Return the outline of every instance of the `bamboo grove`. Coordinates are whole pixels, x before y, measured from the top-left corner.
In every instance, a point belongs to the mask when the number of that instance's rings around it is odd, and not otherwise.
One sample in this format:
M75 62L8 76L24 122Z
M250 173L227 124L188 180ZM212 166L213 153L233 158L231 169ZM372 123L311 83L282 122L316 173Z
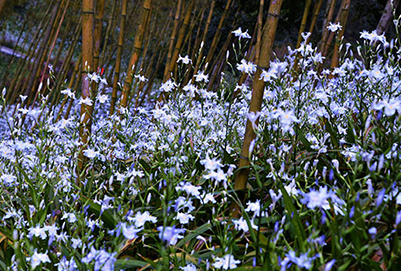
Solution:
M221 83L217 75L230 68L226 58L234 53L230 46L235 37L233 31L242 25L241 19L243 7L247 1L231 0L222 1L212 0L178 0L174 1L148 0L136 1L118 0L114 1L98 0L56 0L52 1L36 1L36 8L44 14L33 28L32 23L37 17L34 11L28 12L21 22L20 32L14 45L14 52L26 47L22 55L12 54L7 65L16 65L15 74L3 72L0 78L1 85L6 87L8 104L16 109L33 108L38 104L38 96L47 97L42 105L51 108L58 108L53 121L69 117L75 97L71 95L63 96L60 92L67 89L83 99L93 98L100 90L111 98L110 115L121 113L127 108L137 107L147 101L156 101L155 106L172 97L166 92L157 97L151 97L152 90L159 84L176 77L180 70L177 61L185 55L194 61L178 87L178 91L189 82L200 72L210 75L206 90L213 92ZM299 27L297 47L301 44L303 33L310 32L309 40L314 37L326 62L324 65L334 69L339 63L338 46L346 27L351 0L305 0L302 21ZM282 5L287 1L268 1L260 0L259 10L255 10L252 38L247 42L245 59L257 64L258 69L256 77L269 66ZM248 172L249 146L255 136L249 119L240 159L240 167L245 169L237 174L236 189L245 189ZM84 147L90 135L92 121L91 116L93 105L81 103L81 128L80 137ZM256 78L252 86L254 90L249 112L259 112L265 84ZM391 1L389 0L377 28L378 33L384 33L392 20ZM94 73L102 76L109 82L89 82L86 77ZM337 36L328 29L328 25L338 23L343 27ZM238 75L239 85L247 83L247 74ZM0 15L4 11L7 1L0 2ZM317 24L319 16L324 18L322 25ZM80 155L81 161L80 168L84 167L84 157ZM392 2L395 7L401 2L396 0ZM50 116L41 115L39 120Z

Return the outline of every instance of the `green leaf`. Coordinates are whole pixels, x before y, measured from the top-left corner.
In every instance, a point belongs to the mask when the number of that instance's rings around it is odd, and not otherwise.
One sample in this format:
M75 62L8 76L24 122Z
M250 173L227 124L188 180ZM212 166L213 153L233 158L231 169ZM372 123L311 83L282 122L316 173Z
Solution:
M232 269L237 271L248 270L255 270L253 271L263 270L263 268L259 266L258 267L248 266L243 266L239 267L234 269Z
M210 224L208 223L205 224L195 229L191 233L187 235L177 243L177 247L180 247L186 243L186 242L191 240L210 229Z
M305 134L301 133L298 129L297 133L298 131L298 136L300 140L303 144L308 152L312 152L315 151L311 148L311 144L310 143L304 135Z
M113 229L115 228L117 223L112 215L109 210L104 210L100 217L101 219L109 229ZM87 199L87 203L86 206L89 205L88 211L98 216L100 215L101 210L101 206L90 199Z
M330 122L327 118L323 118L324 122L324 125L326 130L330 135L331 141L334 147L334 148L338 149L339 147L339 143L337 139L337 135L339 134L338 130L334 131L334 130Z
M115 270L120 270L128 268L143 267L147 265L148 265L148 263L144 261L129 259L130 258L126 258L124 259L118 259L115 263Z
M348 142L355 144L354 125L353 127L353 125L350 120L348 122L347 133L346 137Z
M306 238L306 234L298 214L298 210L295 207L291 199L286 190L281 182L278 182L280 190L281 190L283 196L285 207L287 211L291 216L292 214L292 218L290 223L294 226L295 233L297 237L298 243L302 251L304 251L304 246Z

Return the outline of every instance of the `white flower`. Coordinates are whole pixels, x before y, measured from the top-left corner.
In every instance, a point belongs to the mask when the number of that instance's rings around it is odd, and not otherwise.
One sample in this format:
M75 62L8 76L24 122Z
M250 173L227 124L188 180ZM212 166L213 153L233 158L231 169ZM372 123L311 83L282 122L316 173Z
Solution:
M67 88L67 89L61 91L61 94L67 95L69 97L73 99L75 99L75 95L71 90L71 88Z
M366 31L361 32L360 38L362 38L370 41L370 43L372 43L378 41L379 41L384 44L386 42L386 38L385 38L384 34L380 35L377 34L376 30L375 30L370 33Z
M92 100L88 97L84 98L84 99L81 97L78 103L79 104L84 104L90 106L94 105L93 104Z
M342 29L342 27L339 22L338 22L334 24L330 22L329 26L326 28L328 29L332 32L336 32Z
M135 79L136 78L141 82L145 82L149 79L147 79L142 75L135 75Z
M137 238L137 233L141 231L144 228L137 229L136 227L132 226L127 227L127 226L124 222L122 225L122 232L125 238L130 240L136 238Z
M100 79L100 75L99 77L95 72L93 73L88 73L87 76L87 80L88 78L91 82L94 81L97 83L99 83Z
M175 218L175 219L180 221L181 224L188 224L191 219L192 221L195 217L193 215L184 213L178 212L176 217Z
M17 177L14 176L9 174L3 174L1 177L2 181L8 186L12 185L16 182L17 178Z
M248 62L244 59L242 59L240 64L237 63L237 68L239 71L247 73L251 75L252 74L255 72L256 72L256 65L250 62Z
M98 152L91 149L87 149L83 151L83 154L87 157L91 159L92 159L98 156L99 154Z
M29 228L29 238L30 238L34 237L32 236L39 237L43 240L47 237L46 231L43 227L42 229L38 224L37 226L33 228Z
M102 94L98 96L98 99L99 103L103 104L104 103L108 100L108 95L104 95Z
M204 71L198 71L198 72L195 76L195 81L198 82L203 82L207 83L209 81L208 79L208 75L206 75L205 76Z
M50 259L47 254L47 252L45 253L37 253L37 251L35 250L33 255L27 259L31 262L32 271L33 270L42 263L51 263Z
M184 271L196 271L196 268L194 264L191 263L187 265L184 267L180 267L180 269L182 269Z
M241 263L240 262L239 260L235 260L234 256L229 254L227 255L226 255L222 258L216 257L215 262L213 265L215 268L221 268L224 270L232 269L237 268L237 264Z
M241 218L237 220L233 220L235 230L243 230L244 232L248 232L249 230L248 224L246 220L242 217ZM250 223L252 228L257 230L258 228L253 222L251 219Z
M255 201L257 202L247 202L248 207L244 210L247 212L251 212L251 211L255 213L257 215L259 214L260 210L260 200Z
M252 37L248 34L248 30L247 30L244 32L243 33L241 28L240 26L237 30L230 32L232 33L237 37L239 37L239 39L244 38L250 39Z
M182 57L180 54L179 57L177 61L178 64L181 60L184 64L188 64L192 62L192 61L187 54L186 56L185 54L185 57Z
M205 169L212 171L219 169L223 166L220 161L219 159L215 158L210 159L208 154L207 154L205 159L201 160L200 163L201 164L205 167Z
M128 217L128 220L132 222L134 222L135 227L138 228L143 227L145 223L149 221L150 222L155 223L157 222L157 218L151 215L150 214L148 211L146 211L142 214L141 212L137 212L137 213L134 218L130 217Z

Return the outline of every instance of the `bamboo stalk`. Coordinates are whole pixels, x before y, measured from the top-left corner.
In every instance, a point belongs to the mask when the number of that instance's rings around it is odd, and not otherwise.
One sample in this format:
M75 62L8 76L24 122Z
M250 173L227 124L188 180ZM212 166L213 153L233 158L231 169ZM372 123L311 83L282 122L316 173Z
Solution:
M262 34L263 13L264 7L264 0L260 0L260 4L258 16L257 23L257 36L256 47L256 51L255 62L258 63L259 63L260 53L260 46Z
M306 25L307 20L311 4L312 0L306 0L306 2L305 7L301 24L298 35L298 38L296 48L300 48L299 47L301 43L303 38L302 37L302 33L305 31Z
M196 56L196 53L199 52L199 48L201 43L201 29L202 23L207 6L205 4L204 6L199 17L195 22L195 23L199 20L197 29L193 48L191 53L190 47L188 44L188 49L187 53L190 57L191 60L194 60ZM188 68L185 79L184 78L183 84L186 85L189 81L193 74L193 65L190 65ZM190 35L188 35L187 38L190 38ZM192 31L193 30L188 31L191 33ZM187 41L186 39L185 44ZM190 27L193 28L195 27Z
M188 5L185 15L183 24L180 29L178 37L169 66L167 76L164 80L164 82L170 79L171 75L175 68L178 60L180 51L182 48L183 43L185 35L186 32L188 27L195 1L191 1ZM160 102L168 97L168 93L162 93L159 97L158 101Z
M114 71L114 78L112 88L112 92L110 108L110 115L114 114L116 99L117 101L118 81L120 76L121 60L123 46L124 40L124 36L127 12L127 0L122 0L121 14L120 25L120 29L117 48L117 53Z
M133 50L128 67L125 83L123 87L121 100L120 105L120 109L128 107L128 101L131 91L134 74L133 70L137 64L140 55L142 51L142 46L145 29L149 15L152 3L152 0L145 0L143 4L141 18L136 37L135 37Z
M210 49L206 58L206 63L209 63L211 60L217 47L218 42L220 38L221 32L222 27L225 20L229 13L231 4L232 4L232 0L228 0L224 10L220 19L219 24L213 39Z
M40 69L44 61L46 49L49 42L51 38L51 32L53 28L53 24L55 23L57 16L59 12L59 8L61 3L60 0L58 0L53 7L52 14L49 23L45 32L44 37L42 40L42 43L40 47L36 58L34 62L32 70L30 72L31 75L24 85L23 89L25 89L25 95L30 95L28 96L32 97L31 92L35 85L35 82Z
M255 77L252 87L253 88L249 111L255 113L261 111L261 107L265 84L264 80L260 80L260 76L262 72L262 69L267 70L270 64L270 59L275 37L281 7L283 0L279 0L275 1L271 1L270 3L267 20L265 24L268 27L265 27L262 36L259 62L257 63L258 67L254 79ZM245 133L244 140L239 162L239 170L235 178L234 189L241 190L246 188L249 171L250 159L252 154L250 151L250 147L256 136L253 125L249 119L247 119L246 129ZM241 211L239 207L234 203L231 207L233 217L238 217ZM256 119L255 126L257 126L258 122Z
M73 35L75 37L70 47L69 48L67 55L62 66L60 70L60 75L58 76L56 86L55 86L52 98L49 109L48 114L49 115L53 107L58 101L61 93L60 92L61 85L65 80L67 76L71 66L72 57L73 57L76 46L80 36L81 26L82 28L81 20L82 22L82 18L81 16L79 22L77 25Z
M38 28L34 36L33 41L30 45L29 49L24 58L20 60L19 66L17 70L16 75L9 88L8 95L6 98L7 101L9 101L9 107L16 102L18 95L21 94L21 86L23 83L23 79L26 73L27 73L28 67L34 59L35 51L45 31L41 31L44 24L49 18L52 12L50 4L48 7L42 20L39 24ZM22 88L22 92L23 90L25 88Z
M70 0L67 0L67 2L65 6L64 11L59 22L59 24L53 39L53 42L49 51L47 59L45 65L40 81L40 83L43 83L44 78L48 65L50 61L51 55L53 50L59 33L62 23L64 19L65 14L67 10ZM31 107L32 110L34 107L35 102L39 93L39 91L37 91L33 100ZM50 95L49 93L47 100L46 98L46 104L49 99ZM38 120L40 117L39 115Z
M70 34L68 30L73 26L71 26L72 22L72 19L69 19L65 28L68 31L64 31L62 36L61 41L59 44L59 48L58 49L55 57L53 63L54 70L56 71L60 60L61 54L65 48L65 43L67 40L68 37L69 39ZM58 73L56 75L57 77L62 74L61 73L62 68L60 68Z
M207 36L213 13L216 1L214 0L211 3L211 5L208 16L207 20L203 34L201 44L204 44L205 41ZM197 74L199 70L200 66L201 62L202 64L203 52L203 46L202 46L199 51L199 55L198 55L194 69L193 75ZM193 76L192 79L192 85L195 81L195 77Z
M90 81L84 75L93 71L93 40L94 18L94 4L93 0L83 0L82 5L82 51L81 80L82 89L81 98L84 99L91 99ZM77 180L79 186L80 184L80 176L84 169L87 160L84 155L83 152L88 142L91 131L93 104L89 105L85 103L81 103L80 122L80 142L82 143L78 157L78 165L77 169L79 178Z
M94 43L93 54L94 70L97 70L99 67L99 61L100 49L102 32L102 28L104 12L105 0L96 0L96 7L94 35Z
M388 28L392 21L393 17L393 10L397 10L397 8L400 2L400 0L387 0L385 8L378 24L376 30L377 35L381 35L385 32L386 32Z
M81 63L82 57L81 58L82 52L78 58L78 59L74 68L74 71L68 86L67 88L73 89L73 86L75 82L76 77L78 82L79 80L79 71ZM63 99L63 101L60 107L59 112L57 115L56 122L60 120L63 112L64 107L69 100L72 100L69 102L73 102L74 99L71 98L67 96ZM76 88L75 89L76 91Z
M331 61L331 67L332 69L336 67L338 67L339 61L339 45L344 34L348 16L349 12L350 4L351 0L343 0L342 2L341 9L339 12L339 21L342 28L339 32L336 38L336 41L334 46L333 55Z
M107 27L105 33L105 37L103 45L100 56L99 57L99 63L98 65L103 67L104 65L104 60L107 56L106 54L107 50L107 46L109 39L112 27L113 27L114 12L116 11L116 8L119 1L118 0L114 0L113 3L110 14L108 20Z
M320 12L323 1L324 0L317 0L319 1L315 3L314 11L312 20L310 25L309 32L312 34L315 26L316 24L317 19ZM312 35L311 35L310 35L307 40L306 43L308 44L310 42Z
M336 0L328 0L328 4L330 4L326 12L325 20L323 28L322 41L321 39L320 50L319 50L324 56L325 49L327 45L328 42L327 41L328 38L330 33L327 27L328 27L330 22L331 22L334 12L335 8Z
M4 8L7 1L8 0L0 0L0 16Z
M163 81L164 82L168 80L167 77L168 77L169 69L174 48L176 37L178 30L178 26L180 18L181 10L182 0L178 0L177 2L176 11L174 18L174 22L173 29L172 33L170 37L169 47L167 55L167 60L166 62L164 74Z

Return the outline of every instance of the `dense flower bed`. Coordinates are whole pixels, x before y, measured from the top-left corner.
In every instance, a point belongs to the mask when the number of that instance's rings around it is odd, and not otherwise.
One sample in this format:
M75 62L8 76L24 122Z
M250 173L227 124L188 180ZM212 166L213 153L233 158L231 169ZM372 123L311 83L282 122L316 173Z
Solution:
M266 83L262 111L248 114L248 104L252 94L250 85L231 85L229 74L222 76L222 87L209 93L205 89L209 76L200 71L192 84L180 85L180 78L166 82L159 89L170 93L170 100L156 106L125 110L119 115L107 116L108 97L100 94L97 98L92 135L84 154L89 160L83 176L77 176L77 159L80 146L77 115L54 123L52 115L37 125L31 134L29 128L38 111L29 110L3 120L9 127L3 135L0 144L0 246L0 268L4 270L132 270L140 269L177 270L280 270L373 270L394 268L401 265L399 243L401 215L401 120L400 40L389 41L373 32L363 32L361 45L342 44L340 66L331 71L319 68L323 57L309 44L303 44L280 61L274 61L261 77ZM232 190L247 117L253 124L258 136L251 146L251 172L246 193ZM239 59L237 69L252 76L256 68L252 63ZM242 207L242 217L230 217L229 208L234 201ZM191 62L185 57L180 59L180 69L184 70ZM17 124L24 112L28 114L24 127ZM98 75L92 74L88 80L99 80ZM63 95L75 95L64 90ZM240 29L235 34L243 34Z

